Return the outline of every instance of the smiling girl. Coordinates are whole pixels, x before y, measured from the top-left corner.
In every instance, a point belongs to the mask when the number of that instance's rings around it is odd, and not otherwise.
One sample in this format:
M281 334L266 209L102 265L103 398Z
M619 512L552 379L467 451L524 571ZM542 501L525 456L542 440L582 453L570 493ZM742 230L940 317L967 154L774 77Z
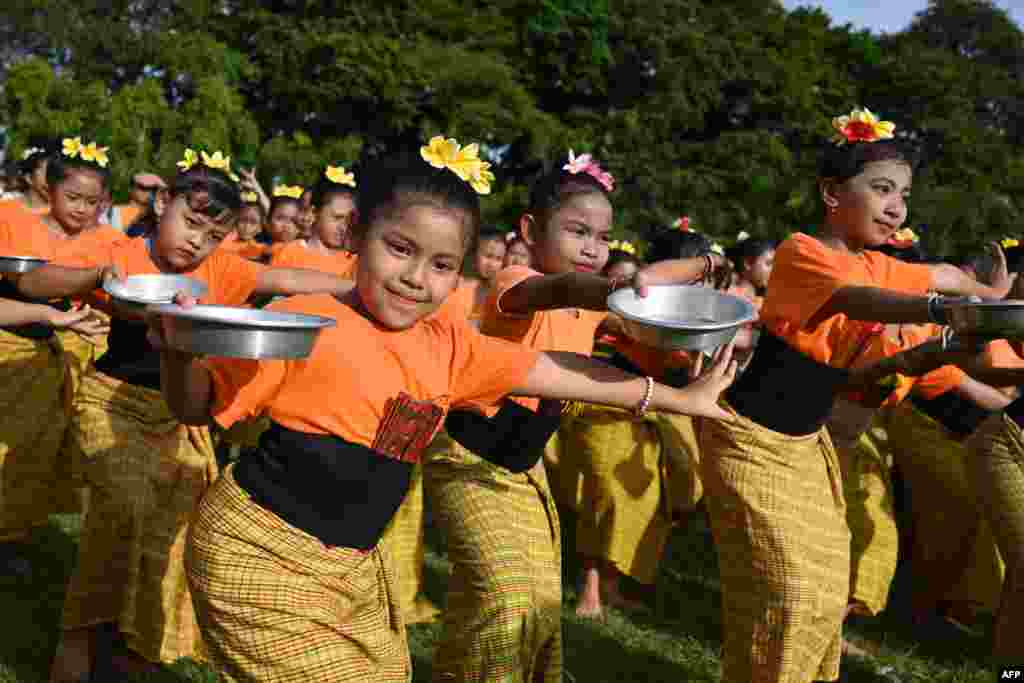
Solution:
M90 486L90 507L84 519L77 566L66 595L63 620L64 640L54 664L54 680L75 680L107 662L90 662L91 643L103 624L126 641L128 652L114 663L125 668L147 668L147 663L171 662L183 656L200 656L198 633L182 565L186 529L197 504L218 473L208 429L182 425L175 420L160 395L159 354L146 342L146 330L137 310L115 307L108 352L96 361L94 369L85 376L73 405L69 440L82 453L84 481ZM159 223L155 235L76 249L64 266L46 265L24 276L18 286L29 296L86 296L109 278L146 274L183 274L208 284L210 303L241 305L253 295L289 295L320 291L347 291L351 283L327 274L306 270L267 268L216 248L232 230L241 203L238 188L222 155L192 154L181 161L166 204L158 204Z
M274 423L256 455L230 467L202 502L189 542L188 571L205 640L221 677L231 681L407 681L411 675L404 625L394 598L395 567L382 534L407 491L411 473L450 405L489 405L508 392L560 399L574 397L625 406L645 405L646 381L569 354L545 354L480 334L455 316L434 315L452 291L479 224L478 191L489 190L489 174L468 148L437 138L421 151L422 158L380 162L365 170L360 185L360 219L353 232L359 255L356 290L342 297L299 297L272 304L272 309L332 316L339 324L322 332L307 360L256 362L210 359L204 362L188 354L166 351L163 356L164 393L178 417L189 424L204 424L212 417L223 426L266 409ZM730 377L726 352L708 376L684 392L655 386L649 402L664 409L719 415L713 400ZM461 162L452 169L446 164L455 155Z
M892 124L881 122L865 109L834 120L838 140L823 155L818 182L825 209L824 224L818 238L798 232L779 246L761 314L763 330L749 367L727 394L727 408L737 416L735 422L704 421L699 425L702 475L721 573L723 600L723 681L730 683L835 680L838 675L843 621L850 585L850 539L839 463L825 424L838 394L852 386L866 386L890 374L921 375L919 351L898 352L864 369L849 370L869 323L945 322L942 300L926 296L929 291L997 298L1005 296L1010 284L1004 280L995 287L982 286L951 265L906 264L866 248L883 244L904 224L913 175L910 155L892 136Z

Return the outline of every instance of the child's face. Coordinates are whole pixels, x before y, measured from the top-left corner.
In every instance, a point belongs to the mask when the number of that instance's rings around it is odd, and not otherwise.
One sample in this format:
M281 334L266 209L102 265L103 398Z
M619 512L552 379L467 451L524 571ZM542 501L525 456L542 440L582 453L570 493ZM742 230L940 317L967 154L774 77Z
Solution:
M502 239L488 239L479 243L476 256L476 268L477 272L484 280L492 281L503 266L506 253L506 245Z
M227 210L217 218L212 218L192 206L186 196L176 196L163 211L158 231L153 243L153 256L160 266L172 272L187 272L199 266L204 260L234 228L234 215Z
M774 263L775 253L775 249L769 249L755 259L747 261L744 265L744 270L747 277L756 288L761 289L766 288Z
M537 226L529 237L533 242L536 268L547 275L568 272L599 273L607 262L609 251L609 237L612 226L613 213L610 202L600 193L589 193L572 197L566 201L550 215L545 225Z
M638 269L635 263L627 260L619 262L607 270L607 277L610 279L615 279L621 282L629 281L636 273Z
M283 202L275 207L270 216L267 227L268 235L273 243L289 242L298 238L301 228L299 221L301 213L301 208L296 202Z
M46 179L48 164L47 160L43 159L27 177L27 181L30 188L38 194L45 197L48 191L48 184Z
M250 205L245 205L240 210L236 225L236 229L239 239L244 240L252 240L259 234L262 227L262 215L258 207Z
M326 204L316 212L316 221L314 225L314 233L322 244L331 250L338 250L346 248L351 224L354 217L355 205L353 198L345 194L331 194Z
M83 169L71 169L63 180L50 191L50 207L51 215L63 228L68 234L76 234L95 226L104 207L107 194L101 177L98 173Z
M460 270L466 251L466 216L461 212L424 205L414 205L400 208L374 221L360 246L357 285L359 297L371 316L384 327L395 330L406 329L438 309L458 283Z
M531 267L532 261L532 257L528 247L522 240L515 240L507 248L504 260L504 267L517 266Z
M829 215L831 223L842 227L848 240L857 248L878 246L886 243L903 224L907 216L907 204L912 182L912 170L906 162L895 160L868 163L860 174L834 187L832 197L837 205Z

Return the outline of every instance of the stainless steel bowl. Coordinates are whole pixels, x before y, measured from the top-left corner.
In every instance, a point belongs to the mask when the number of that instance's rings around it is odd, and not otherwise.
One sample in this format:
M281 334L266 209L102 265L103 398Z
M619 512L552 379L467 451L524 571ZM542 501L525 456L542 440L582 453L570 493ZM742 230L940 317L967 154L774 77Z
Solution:
M208 291L206 284L196 279L181 275L159 274L129 276L123 280L112 280L104 283L103 288L117 303L126 304L130 307L172 303L175 295L183 293L198 299L206 295Z
M300 359L308 357L321 330L336 324L333 319L318 316L236 307L200 305L185 308L174 305L154 305L146 310L168 317L170 321L167 331L167 343L173 348L183 351L221 357L257 359Z
M950 325L957 334L968 336L1014 339L1024 339L1024 300L1001 300L980 302L956 301L947 304L948 317Z
M626 331L633 339L650 346L670 350L706 351L729 343L742 325L756 319L757 315L754 305L745 299L709 288L694 286L650 286L647 297L641 298L631 289L619 289L608 298L608 309L622 318Z
M0 272L7 273L24 273L32 270L47 263L47 260L28 256L0 256Z

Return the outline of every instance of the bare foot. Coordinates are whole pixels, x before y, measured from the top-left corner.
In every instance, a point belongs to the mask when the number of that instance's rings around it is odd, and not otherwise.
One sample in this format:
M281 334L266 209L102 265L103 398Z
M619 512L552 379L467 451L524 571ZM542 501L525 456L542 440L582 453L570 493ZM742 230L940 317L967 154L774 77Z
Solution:
M85 628L63 632L51 668L50 683L79 683L88 679L91 671L92 647L92 629Z
M596 619L603 617L603 608L601 598L601 576L595 562L586 561L584 565L580 598L576 610L576 615L581 618Z

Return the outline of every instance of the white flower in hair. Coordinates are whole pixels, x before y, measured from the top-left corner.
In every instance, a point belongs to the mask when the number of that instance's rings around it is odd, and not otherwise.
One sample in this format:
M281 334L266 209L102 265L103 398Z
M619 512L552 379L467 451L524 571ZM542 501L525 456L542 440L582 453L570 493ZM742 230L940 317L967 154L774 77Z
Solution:
M741 231L737 236L736 241L738 242L742 242L750 238L750 234L745 231Z
M23 152L22 156L22 160L26 160L32 156L36 154L44 152L45 150L35 147L31 147Z

